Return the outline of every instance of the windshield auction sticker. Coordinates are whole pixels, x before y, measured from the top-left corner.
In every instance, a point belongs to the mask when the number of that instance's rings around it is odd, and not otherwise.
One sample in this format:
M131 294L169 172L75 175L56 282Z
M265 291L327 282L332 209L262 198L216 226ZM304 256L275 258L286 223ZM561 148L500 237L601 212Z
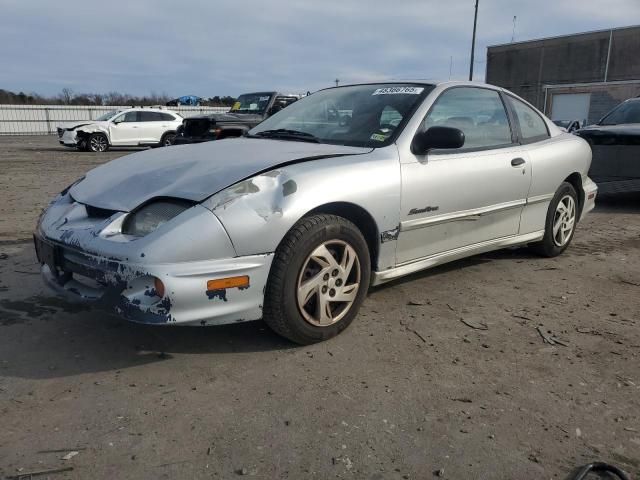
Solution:
M386 87L384 88L379 88L374 91L371 95L380 95L401 94L412 94L417 95L422 93L424 89L423 87Z

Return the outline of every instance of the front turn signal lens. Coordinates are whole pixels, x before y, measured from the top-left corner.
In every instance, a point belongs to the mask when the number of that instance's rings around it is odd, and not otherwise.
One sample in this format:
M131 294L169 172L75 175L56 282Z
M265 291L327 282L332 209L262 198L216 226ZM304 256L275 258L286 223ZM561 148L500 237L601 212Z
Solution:
M250 285L249 276L246 275L242 276L231 277L207 281L207 290L211 291L228 289L229 288L248 288Z

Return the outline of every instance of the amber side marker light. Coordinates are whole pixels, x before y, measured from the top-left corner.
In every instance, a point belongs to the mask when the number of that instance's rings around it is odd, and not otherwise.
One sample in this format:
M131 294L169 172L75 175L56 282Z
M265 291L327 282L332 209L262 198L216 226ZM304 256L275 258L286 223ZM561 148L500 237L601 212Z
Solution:
M222 290L230 288L248 288L250 285L249 276L245 275L246 276L242 276L230 277L221 279L211 280L207 281L207 290L211 291L218 290Z
M155 277L154 278L154 286L156 293L157 297L163 298L165 294L165 287L163 283L159 278Z

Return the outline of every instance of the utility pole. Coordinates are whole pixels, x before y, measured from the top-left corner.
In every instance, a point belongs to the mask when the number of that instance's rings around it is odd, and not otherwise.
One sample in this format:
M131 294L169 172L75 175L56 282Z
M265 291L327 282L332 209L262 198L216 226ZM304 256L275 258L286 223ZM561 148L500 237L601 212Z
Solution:
M470 67L469 80L472 81L473 79L474 59L475 51L476 29L477 24L478 6L479 0L475 0L475 9L474 20L471 52Z
M513 19L513 28L511 40L511 43L513 43L515 38L515 34L516 24L517 16L514 16Z
M452 72L452 68L453 58L454 57L450 56L450 61L449 76L449 80L451 80Z

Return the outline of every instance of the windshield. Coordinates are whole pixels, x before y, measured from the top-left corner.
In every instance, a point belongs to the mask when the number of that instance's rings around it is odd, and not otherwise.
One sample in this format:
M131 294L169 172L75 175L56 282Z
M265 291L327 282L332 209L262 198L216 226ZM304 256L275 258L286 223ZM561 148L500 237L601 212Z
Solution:
M106 113L97 118L96 121L106 121L110 119L114 116L120 112L121 111L114 110Z
M616 107L599 122L600 125L614 125L621 124L640 123L640 101L626 101Z
M430 85L396 84L371 84L331 88L317 92L294 103L266 120L249 132L250 136L268 137L272 134L273 138L284 139L303 139L303 135L322 143L369 147L373 148L387 145L392 142L425 96L434 88Z
M266 109L273 94L269 92L264 93L253 93L240 95L232 107L230 112L239 113L251 113L262 114Z

